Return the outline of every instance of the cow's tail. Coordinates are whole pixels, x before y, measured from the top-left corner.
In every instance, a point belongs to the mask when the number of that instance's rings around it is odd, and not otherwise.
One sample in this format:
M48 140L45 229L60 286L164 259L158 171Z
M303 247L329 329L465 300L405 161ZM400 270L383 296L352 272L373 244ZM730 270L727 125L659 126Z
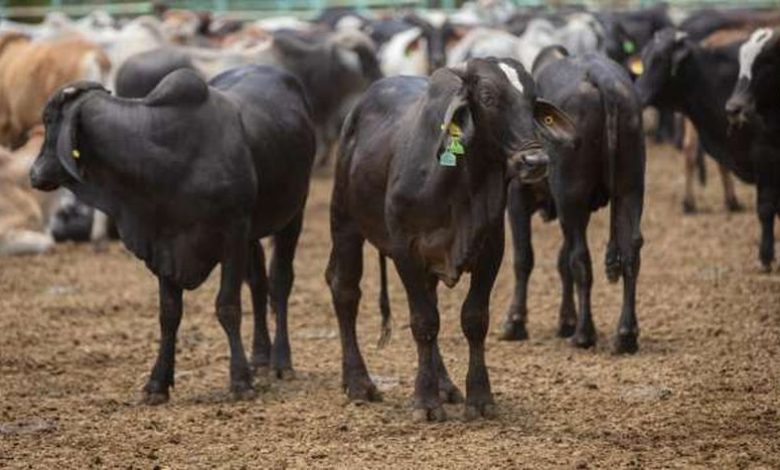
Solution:
M617 244L617 208L616 199L617 187L616 174L619 145L620 115L620 105L618 98L622 94L612 89L613 85L608 84L605 80L600 80L597 86L601 89L602 103L604 107L605 123L605 146L607 160L610 214L609 237L605 259L606 274L609 282L614 283L619 280L622 272L622 262Z
M392 322L390 305L387 284L387 267L386 258L383 254L379 253L380 285L379 304L382 322L381 325L381 331L379 339L376 346L381 349L382 348L389 343L392 335Z

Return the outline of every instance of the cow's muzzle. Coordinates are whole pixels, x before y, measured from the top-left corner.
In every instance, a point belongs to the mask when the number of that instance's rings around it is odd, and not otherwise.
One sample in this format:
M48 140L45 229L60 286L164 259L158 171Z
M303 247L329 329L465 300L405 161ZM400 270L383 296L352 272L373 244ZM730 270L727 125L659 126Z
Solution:
M507 170L509 178L517 178L524 183L532 183L537 182L548 176L549 157L543 148L538 148L531 148L512 154L507 163Z

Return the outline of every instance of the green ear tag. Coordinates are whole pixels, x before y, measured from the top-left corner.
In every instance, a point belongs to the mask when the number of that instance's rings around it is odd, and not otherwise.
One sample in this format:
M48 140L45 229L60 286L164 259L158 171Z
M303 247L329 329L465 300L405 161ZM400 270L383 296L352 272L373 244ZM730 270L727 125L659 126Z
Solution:
M451 154L459 155L463 155L465 152L463 146L461 142L458 138L453 138L450 142L447 151L453 153Z
M623 47L624 52L628 54L633 54L635 51L636 47L633 41L627 40L625 40L622 45Z
M457 157L449 150L447 150L439 156L439 160L440 166L449 167L455 167L457 164Z
M75 149L72 150L72 155L73 159L78 159L80 158L80 154L79 150Z

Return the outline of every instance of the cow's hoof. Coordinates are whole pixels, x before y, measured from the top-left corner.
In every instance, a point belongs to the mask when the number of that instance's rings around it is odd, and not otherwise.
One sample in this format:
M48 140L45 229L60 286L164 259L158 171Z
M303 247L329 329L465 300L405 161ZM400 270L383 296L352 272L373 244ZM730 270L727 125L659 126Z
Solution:
M345 391L349 400L359 402L378 402L382 401L382 396L374 384L368 379L363 381L350 383L344 385Z
M634 331L628 331L626 332L619 332L615 339L614 350L615 354L635 354L638 350L638 333Z
M524 321L517 321L507 320L503 325L501 335L500 333L499 339L505 341L520 341L528 339L528 335Z
M694 201L684 200L682 205L683 209L683 213L688 215L695 214L697 211Z
M557 332L557 336L560 338L569 338L573 336L576 330L576 325L574 324L560 323Z
M725 201L726 208L728 212L735 213L745 212L745 207L736 199L730 199Z
M576 332L570 339L572 345L578 348L587 349L593 347L596 343L596 339L595 334L589 334L580 332Z
M442 401L446 403L453 404L459 404L464 402L464 397L460 390L456 386L451 383L446 383L444 384L440 384L439 390L439 394Z
M606 266L606 275L609 282L614 284L619 281L622 273L622 263L618 260L611 261L607 261Z
M244 381L233 381L230 388L231 394L234 400L239 401L245 401L252 400L256 398L257 394L251 383Z
M295 379L295 371L291 368L281 368L279 369L272 369L271 372L272 376L277 379L286 381Z
M487 419L494 419L499 415L495 403L489 402L482 404L466 404L464 411L464 419L467 421L472 421L481 417Z
M442 422L446 421L446 413L443 406L439 405L432 408L417 408L413 410L412 418L415 423L436 422Z
M169 401L169 394L166 392L160 392L148 391L144 390L141 402L145 405L152 406L156 406L164 404Z
M761 261L759 264L758 268L759 272L763 274L767 274L771 273L773 268L772 266L772 262L770 260L769 262Z
M156 380L149 380L143 389L141 402L146 405L154 406L163 404L169 402L169 395L168 386Z

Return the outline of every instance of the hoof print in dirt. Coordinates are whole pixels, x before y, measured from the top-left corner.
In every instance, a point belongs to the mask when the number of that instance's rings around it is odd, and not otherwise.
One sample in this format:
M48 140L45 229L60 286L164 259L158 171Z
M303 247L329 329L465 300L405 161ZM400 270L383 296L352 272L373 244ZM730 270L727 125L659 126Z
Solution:
M417 423L436 422L442 422L446 421L446 413L443 407L440 405L433 408L414 408L412 415L413 422Z

